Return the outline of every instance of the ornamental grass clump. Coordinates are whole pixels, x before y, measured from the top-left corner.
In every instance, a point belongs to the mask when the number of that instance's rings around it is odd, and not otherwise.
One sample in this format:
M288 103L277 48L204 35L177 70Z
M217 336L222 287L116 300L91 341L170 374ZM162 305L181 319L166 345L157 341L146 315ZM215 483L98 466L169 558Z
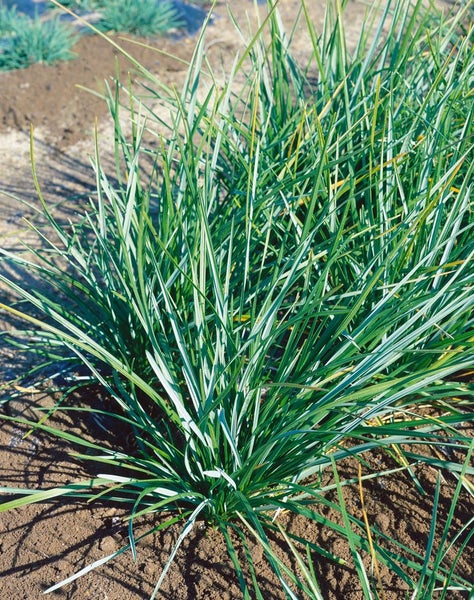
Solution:
M0 71L26 68L35 63L42 62L48 64L71 59L75 56L71 50L77 40L77 36L71 27L61 22L57 17L44 21L37 16L31 18L18 12L15 7L9 8L0 6Z
M245 598L263 598L249 543L259 543L287 598L323 598L312 567L302 558L307 551L337 560L329 551L284 529L280 515L290 511L347 538L365 598L379 594L382 584L366 570L363 555L393 571L417 599L437 589L445 598L450 589L468 590L470 585L445 559L451 512L438 549L432 534L424 557L349 512L343 501L337 463L348 457L361 461L371 450L390 450L423 493L412 466L421 462L457 478L451 513L461 494L473 494L467 478L473 443L456 426L473 419L473 393L468 380L474 361L472 193L473 150L472 31L464 28L462 9L447 19L403 0L372 9L353 54L346 49L341 5L328 5L322 34L317 36L303 0L300 16L312 45L308 64L300 65L291 54L291 41L297 30L285 34L275 2L222 83L206 61L204 26L181 93L165 87L148 72L147 101L144 105L129 87L117 84L106 97L115 123L116 173L112 179L102 166L97 150L94 165L98 191L74 221L65 224L53 216L38 187L46 228L35 227L48 249L34 250L32 259L3 250L1 259L42 279L42 288L26 287L2 274L0 278L23 302L2 308L30 325L15 336L68 376L73 389L83 381L101 385L115 402L116 410L99 410L103 424L117 420L134 432L134 451L94 443L48 425L47 417L28 424L84 447L83 460L101 464L100 476L47 490L14 490L23 496L3 503L1 510L56 498L106 499L130 507L129 544L46 591L52 591L128 550L138 552L133 523L147 513L162 516L154 531L181 521L182 530L155 587L155 597L181 543L201 519L223 534ZM299 574L290 570L269 541L276 532L299 563ZM434 458L419 445L455 449L465 460ZM448 536L465 548L473 532L472 521ZM330 506L340 512L340 522L327 521L319 508ZM121 126L123 111L128 109L133 131L128 136ZM324 498L329 487L339 491L339 505ZM323 472L333 473L333 484L322 487ZM245 551L237 553L236 535Z
M134 3L127 0L111 0L104 2L102 10L102 17L99 23L100 27L106 30L111 30L130 33L142 36L149 36L164 33L182 26L184 24L175 5L170 0L134 0Z
M97 28L102 31L112 31L131 34L146 37L165 33L178 28L183 28L185 24L180 9L172 0L135 0L131 2L127 0L69 0L62 2L52 1L52 6L64 8L83 14L96 13L95 18Z

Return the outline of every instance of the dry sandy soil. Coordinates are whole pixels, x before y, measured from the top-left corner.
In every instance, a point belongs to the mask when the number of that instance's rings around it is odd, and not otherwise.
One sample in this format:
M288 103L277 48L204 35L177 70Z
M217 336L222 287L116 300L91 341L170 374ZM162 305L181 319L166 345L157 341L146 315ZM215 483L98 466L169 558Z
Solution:
M105 160L110 157L112 132L104 101L83 89L102 90L104 81L114 78L116 51L100 37L84 37L76 46L77 60L52 66L36 65L26 70L0 74L0 232L1 247L17 248L21 237L26 235L23 219L33 216L34 209L13 199L12 195L34 204L36 200L29 161L29 126L34 125L37 163L40 181L48 201L73 212L84 205L95 181L88 159L93 152L94 117L98 117L100 143ZM33 600L41 598L43 589L119 548L127 539L126 527L119 517L125 514L110 506L96 504L88 506L64 503L34 506L0 514L0 586L2 598ZM424 555L432 516L435 471L419 467L417 473L427 495L421 496L406 473L367 482L364 489L368 518L380 530ZM183 545L158 597L173 600L239 599L239 588L221 536L212 529L197 529ZM0 423L0 486L26 487L51 486L92 474L70 456L70 446L38 433L23 439L21 429L8 423ZM148 599L179 530L171 529L154 535L139 548L136 563L128 553L54 594L53 598L108 600ZM302 533L326 549L349 560L344 568L314 556L314 568L322 583L322 595L329 600L358 600L362 598L347 545L329 530L296 519L290 524L292 531ZM151 44L165 53L126 43L136 58L166 83L180 85L184 74L183 64L167 56L167 52L185 59L191 55L195 37L153 40ZM219 2L214 23L209 30L208 54L212 62L229 64L240 44L226 13L225 2ZM51 407L54 398L26 392L23 397L0 408L10 414L32 416L35 404ZM253 551L266 600L283 598L257 545ZM9 381L24 365L18 355L0 344L0 384ZM406 599L405 585L392 573L381 571L385 600ZM349 43L356 37L364 17L365 5L355 0L348 5ZM62 414L63 425L94 439L106 435L93 422L79 421ZM441 487L438 532L446 519L455 480L446 473ZM462 496L456 511L452 531L458 530L474 512L472 499ZM473 581L474 552L471 546L457 567L460 574ZM356 486L346 488L347 508L361 518L361 503ZM386 456L368 456L365 473L394 466ZM229 2L241 23L253 9L250 0ZM293 21L298 0L281 0L283 18ZM341 465L340 478L357 476L355 464ZM313 6L315 22L321 25L323 6L316 0ZM119 56L121 79L125 78L132 67ZM100 401L97 392L90 391L90 396L76 399L80 403ZM308 44L301 35L296 50L304 54ZM120 432L109 432L109 443L119 443ZM460 593L452 592L448 599L467 598ZM454 550L447 555L446 565L454 558ZM0 288L0 302L7 295ZM1 328L10 326L4 317ZM336 518L329 510L326 517Z

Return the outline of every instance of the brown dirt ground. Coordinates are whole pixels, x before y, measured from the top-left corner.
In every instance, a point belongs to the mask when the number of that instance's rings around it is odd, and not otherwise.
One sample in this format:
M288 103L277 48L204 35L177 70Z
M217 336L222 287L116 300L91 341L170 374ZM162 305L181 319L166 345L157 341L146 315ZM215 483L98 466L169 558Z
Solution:
M101 145L106 160L111 128L104 101L81 88L102 90L104 81L113 79L117 52L99 37L86 37L76 45L77 60L52 66L38 65L22 71L0 74L0 201L0 244L5 248L16 248L25 235L22 219L34 215L34 208L13 199L12 195L32 203L36 200L29 163L29 126L35 126L36 156L40 180L49 202L56 203L59 211L63 205L80 207L95 184L88 157L93 153L94 117L98 119ZM127 539L126 527L120 519L125 513L109 505L82 505L62 502L28 507L0 515L0 586L2 598L38 600L45 588L119 548ZM364 498L369 521L384 533L424 555L432 518L435 471L426 467L415 467L427 495L421 496L405 472L364 483ZM171 600L213 600L240 598L239 588L221 536L213 529L196 529L182 546L158 597ZM0 424L0 485L18 487L52 486L89 475L84 464L72 459L68 445L38 432L24 439L20 428L5 421ZM136 563L128 553L53 594L53 598L108 600L148 599L179 530L172 529L152 535L139 549ZM314 555L314 567L322 586L323 597L328 600L359 600L363 598L347 545L329 529L283 515L291 530L348 560L348 567L339 567ZM154 40L152 44L165 53L133 44L133 55L167 84L180 84L185 70L182 64L166 55L170 53L185 59L191 55L194 38ZM226 13L225 2L219 2L215 21L209 32L209 57L229 65L239 44ZM53 398L25 391L23 397L1 408L11 414L34 417L34 405L51 406ZM283 597L258 546L252 549L266 600L278 600ZM32 361L0 345L0 384L6 382ZM397 600L409 597L406 587L394 574L380 571L385 600ZM437 531L441 531L446 518L455 481L449 473L443 474ZM104 434L94 424L61 415L62 425L92 439ZM474 513L474 502L467 494L460 497L451 531L456 532ZM357 36L366 6L355 0L348 5L349 39ZM357 485L345 487L347 509L361 519L362 509ZM474 551L471 545L458 565L458 573L474 582ZM368 456L364 474L394 466L389 456ZM251 7L250 1L229 2L243 24ZM281 10L287 22L293 19L298 0L281 0ZM340 466L340 479L357 477L356 466L348 462ZM314 1L315 23L321 24L323 10L320 1ZM119 57L120 78L125 79L131 66ZM307 46L303 35L297 48L303 55ZM447 596L448 600L467 597L453 591ZM455 547L446 557L445 566L454 558ZM332 511L326 510L327 519L340 519ZM6 320L0 321L1 329L12 326ZM6 299L6 292L0 289L0 302ZM364 556L364 562L370 566L370 557ZM138 531L147 524L138 523Z

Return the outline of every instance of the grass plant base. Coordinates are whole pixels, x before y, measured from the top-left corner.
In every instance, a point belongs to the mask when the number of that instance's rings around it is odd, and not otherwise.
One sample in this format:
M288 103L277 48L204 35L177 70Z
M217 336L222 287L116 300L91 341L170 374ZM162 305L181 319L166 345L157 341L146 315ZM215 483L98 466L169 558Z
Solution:
M40 598L45 587L67 577L78 568L120 548L127 540L127 530L121 520L128 512L106 503L95 503L90 506L65 501L59 505L31 506L12 513L1 513L2 547L0 563L3 590L13 597ZM410 477L402 472L364 483L364 500L369 520L383 534L394 537L409 547L423 553L429 534L436 481L436 470L420 465L417 475L426 492L425 498L416 490ZM240 597L239 585L226 552L225 542L220 532L201 524L183 545L164 583L161 597L176 600L233 600ZM80 600L89 596L134 600L149 597L180 530L178 525L153 535L139 550L137 562L127 553L68 587L68 598ZM38 433L22 440L20 428L5 423L0 430L0 469L3 474L2 483L17 487L40 485L55 486L85 474L80 462L73 461L69 453L74 448ZM338 566L332 561L315 557L314 566L325 600L364 600L351 559L350 548L345 540L330 530L303 519L286 515L281 518L294 534L306 537L349 561L347 566ZM282 600L286 597L280 591L259 547L256 543L252 548L264 599ZM65 416L58 425L114 446L121 434L110 435L91 420L83 423ZM382 569L381 582L385 600L399 600L411 597L406 585L392 572ZM453 529L459 529L470 519L474 509L472 497L466 495L461 498L456 508ZM443 482L439 508L440 526L449 510L456 481L448 475ZM364 474L398 466L383 453L367 454ZM358 484L345 489L345 500L349 511L362 515ZM474 579L473 550L465 552L457 569L468 579ZM358 477L358 462L347 460L338 469L341 480ZM138 534L157 522L160 517L147 517L137 524ZM27 415L28 411L23 402L11 405L11 413ZM466 593L451 591L449 600L466 600ZM281 547L280 554L294 568L294 557ZM90 394L76 397L77 404L90 405ZM323 512L328 519L339 518L333 510L327 509ZM52 398L46 397L40 403L47 408L53 405ZM447 556L447 563L454 558L456 547ZM337 501L335 491L326 496ZM363 557L369 567L371 557L367 555ZM439 525L435 546L442 530ZM473 436L472 428L463 433ZM237 542L238 553L244 552Z

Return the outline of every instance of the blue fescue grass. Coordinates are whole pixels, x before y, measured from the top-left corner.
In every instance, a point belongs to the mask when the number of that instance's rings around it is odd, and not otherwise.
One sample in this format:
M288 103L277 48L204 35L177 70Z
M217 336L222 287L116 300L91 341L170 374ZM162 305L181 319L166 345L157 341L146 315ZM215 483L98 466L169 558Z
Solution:
M26 68L35 63L43 63L50 64L60 61L69 60L74 57L72 49L78 37L70 26L63 23L57 18L53 18L46 21L41 20L38 16L31 18L18 12L15 7L10 9L0 6L0 71Z

